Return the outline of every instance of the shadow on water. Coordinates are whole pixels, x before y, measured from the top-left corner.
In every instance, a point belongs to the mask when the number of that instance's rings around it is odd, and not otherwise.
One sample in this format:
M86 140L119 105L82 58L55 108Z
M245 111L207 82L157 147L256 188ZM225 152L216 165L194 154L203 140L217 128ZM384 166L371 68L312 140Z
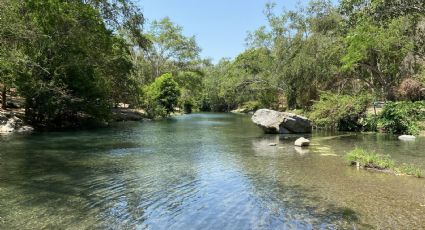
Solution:
M166 162L155 171L151 166L156 164L160 166L160 159L154 159L150 162L141 163L138 155L142 154L143 150L140 144L113 137L110 133L93 136L89 133L85 132L81 139L65 133L57 136L43 135L28 138L22 137L19 143L15 144L13 151L1 153L2 162L10 162L0 169L0 199L2 203L0 207L0 228L4 229L57 228L67 227L76 229L109 228L130 228L130 226L143 226L149 217L150 207L164 203L162 208L171 211L181 209L178 203L191 194L185 194L179 197L166 197L175 189L184 184L185 193L193 193L196 182L196 173L190 171L183 174L172 175L163 172L167 167ZM171 203L165 203L159 199L171 199ZM15 151L21 149L25 151Z

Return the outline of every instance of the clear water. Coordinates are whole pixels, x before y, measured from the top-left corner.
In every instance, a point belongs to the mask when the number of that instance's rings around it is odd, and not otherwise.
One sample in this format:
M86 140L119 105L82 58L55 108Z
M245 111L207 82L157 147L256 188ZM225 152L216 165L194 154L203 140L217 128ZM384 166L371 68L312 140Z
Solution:
M399 162L413 163L425 169L425 138L420 138L414 142L399 142L395 136L372 134L314 133L311 137L312 145L308 150L297 149L292 145L297 136L263 135L261 130L252 124L248 116L228 114L192 114L158 122L132 123L122 123L107 129L73 132L63 132L5 136L0 136L0 229L340 229L425 229L425 179L358 170L345 165L342 155L358 146L390 155ZM277 142L277 147L268 145Z

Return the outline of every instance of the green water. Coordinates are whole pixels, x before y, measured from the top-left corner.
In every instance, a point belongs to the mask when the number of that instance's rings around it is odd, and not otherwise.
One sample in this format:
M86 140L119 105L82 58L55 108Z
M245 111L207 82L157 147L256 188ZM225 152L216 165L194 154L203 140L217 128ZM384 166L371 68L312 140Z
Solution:
M293 143L297 136L265 135L251 123L248 116L228 114L193 114L158 122L122 123L106 129L87 131L0 136L0 229L270 229L425 229L425 179L357 170L346 165L342 157L348 151L358 146L389 154L398 162L414 163L425 170L425 138L420 138L414 142L399 142L395 136L372 134L315 133L311 136L312 146L307 150L294 148ZM277 147L268 145L277 142Z

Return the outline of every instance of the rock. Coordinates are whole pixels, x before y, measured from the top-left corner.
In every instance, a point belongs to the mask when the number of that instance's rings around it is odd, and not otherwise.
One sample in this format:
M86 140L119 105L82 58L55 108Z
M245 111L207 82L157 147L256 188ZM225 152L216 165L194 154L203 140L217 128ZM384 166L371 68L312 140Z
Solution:
M277 146L277 144L275 143L269 143L269 146Z
M237 108L239 109L232 110L231 113L235 113L239 114L240 113L245 114L250 112L252 112L245 108Z
M406 141L413 141L417 138L415 136L409 135L402 135L398 137L399 140Z
M280 112L272 110L266 109L261 109L256 111L252 117L252 121L263 129L267 133L281 134L298 133L311 133L312 129L311 122L306 118L292 113Z
M16 131L19 132L24 133L25 131L25 133L29 132L33 132L34 130L34 128L30 126L26 125L21 127Z
M24 125L24 123L20 118L16 117L13 113L5 114L4 113L0 115L0 133L4 133L21 132L32 132L34 129L32 127Z
M295 146L301 147L308 146L310 145L310 141L307 139L303 137L299 138L295 141Z
M140 121L144 120L145 116L144 111L134 110L136 109L130 109L120 108L118 109L114 109L112 110L113 114L113 117L115 121Z
M14 109L22 107L18 104L18 103L10 101L9 100L6 104L6 107L9 108L13 108Z

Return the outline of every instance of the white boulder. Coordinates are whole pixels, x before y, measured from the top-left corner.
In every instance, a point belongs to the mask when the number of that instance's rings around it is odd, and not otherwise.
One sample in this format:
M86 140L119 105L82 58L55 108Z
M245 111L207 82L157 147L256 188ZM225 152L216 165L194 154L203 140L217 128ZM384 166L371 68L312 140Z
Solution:
M310 141L307 139L303 137L299 138L295 141L294 145L295 143L295 146L302 147L308 146L310 145Z

